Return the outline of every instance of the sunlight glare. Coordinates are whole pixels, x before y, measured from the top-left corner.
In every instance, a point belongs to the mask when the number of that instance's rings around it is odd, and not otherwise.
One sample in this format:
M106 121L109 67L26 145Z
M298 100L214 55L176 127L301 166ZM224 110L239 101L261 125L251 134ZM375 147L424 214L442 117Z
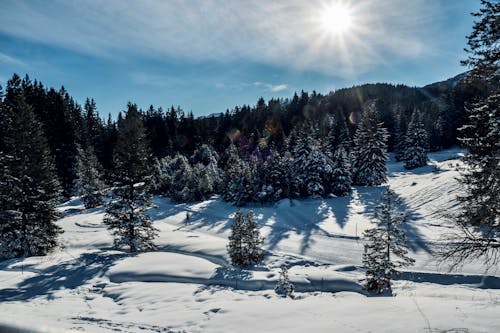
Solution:
M350 9L346 6L340 3L334 3L327 8L323 11L321 19L323 27L327 32L341 34L347 31L351 27L352 23L352 17Z

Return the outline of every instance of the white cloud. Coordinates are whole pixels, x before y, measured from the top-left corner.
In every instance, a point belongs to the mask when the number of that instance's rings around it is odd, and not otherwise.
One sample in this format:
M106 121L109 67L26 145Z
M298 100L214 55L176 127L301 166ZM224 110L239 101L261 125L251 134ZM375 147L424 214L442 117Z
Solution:
M280 85L271 86L270 89L271 92L278 92L286 90L288 87L288 85L286 84L278 84Z
M353 18L353 30L343 37L329 35L322 29L321 12L326 7L326 0L284 0L278 1L258 0L236 1L210 0L174 0L164 1L100 0L72 1L60 0L38 2L15 0L2 1L0 32L74 50L101 57L109 57L119 60L131 55L161 59L172 59L196 62L205 61L226 62L245 61L294 69L300 71L309 70L349 77L359 75L378 65L392 62L401 57L419 58L427 55L435 47L431 41L439 4L431 0L380 0L342 0L352 8ZM286 89L286 84L269 87L275 91Z
M17 58L15 58L4 53L0 52L0 63L10 64L15 65L22 66L26 66L25 62Z
M265 91L270 92L278 92L286 90L288 87L288 85L286 84L279 84L275 85L268 83L257 81L258 82L254 82L250 85L257 87L261 87L265 89ZM248 84L243 84L243 86L248 86Z

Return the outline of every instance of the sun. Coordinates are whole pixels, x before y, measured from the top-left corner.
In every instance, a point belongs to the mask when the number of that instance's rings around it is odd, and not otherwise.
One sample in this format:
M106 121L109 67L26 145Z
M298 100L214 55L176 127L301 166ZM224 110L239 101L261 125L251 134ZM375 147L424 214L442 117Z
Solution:
M352 25L352 16L350 8L340 3L335 3L330 5L324 9L321 15L321 22L324 30L330 33L342 34L348 31Z

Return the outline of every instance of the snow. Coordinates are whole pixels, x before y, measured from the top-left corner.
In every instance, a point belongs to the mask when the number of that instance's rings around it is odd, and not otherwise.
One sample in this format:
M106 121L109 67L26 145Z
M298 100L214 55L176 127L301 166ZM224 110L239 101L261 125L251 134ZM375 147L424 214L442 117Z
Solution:
M455 197L461 190L456 180L461 150L454 149L430 154L430 165L409 171L391 159L388 165L390 186L401 199L410 215L406 230L411 246L410 255L416 259L416 265L406 270L393 284L394 296L369 297L361 288L364 271L360 266L363 252L363 231L371 227L370 217L385 187L355 187L351 196L324 199L284 200L272 205L244 207L243 211L253 209L265 240L264 247L266 254L263 264L250 269L231 268L226 252L226 245L235 208L215 196L205 201L192 204L176 204L166 198L156 197L153 202L159 207L150 211L155 227L159 229L158 251L138 254L131 254L112 249L113 240L103 223L103 208L85 210L77 197L58 208L64 216L57 222L66 232L60 236L61 247L47 256L0 261L0 331L3 324L41 331L55 332L71 330L98 332L252 332L256 331L275 332L496 332L500 331L500 273L497 267L486 272L480 263L466 264L459 272L447 272L446 266L436 260L430 252L450 226L444 215L456 208ZM281 265L287 266L290 280L295 286L295 299L279 297L274 291ZM190 212L190 222L186 224L186 212Z

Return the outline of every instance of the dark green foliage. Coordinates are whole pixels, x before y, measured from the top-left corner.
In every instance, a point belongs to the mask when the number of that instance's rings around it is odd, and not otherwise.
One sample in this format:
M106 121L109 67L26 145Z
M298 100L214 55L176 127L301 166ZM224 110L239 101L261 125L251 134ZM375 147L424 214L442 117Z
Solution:
M7 258L27 256L45 255L57 245L57 237L61 229L54 223L58 215L55 208L60 194L60 190L49 149L40 123L27 103L22 93L10 91L12 95L7 104L1 105L0 116L0 239L0 258Z
M145 131L136 105L129 103L125 118L118 122L118 136L114 156L115 165L113 189L113 195L106 209L105 223L113 234L115 246L127 246L131 252L144 251L156 248L153 241L157 235L147 211L151 206L151 171L148 167L147 161L149 157Z

